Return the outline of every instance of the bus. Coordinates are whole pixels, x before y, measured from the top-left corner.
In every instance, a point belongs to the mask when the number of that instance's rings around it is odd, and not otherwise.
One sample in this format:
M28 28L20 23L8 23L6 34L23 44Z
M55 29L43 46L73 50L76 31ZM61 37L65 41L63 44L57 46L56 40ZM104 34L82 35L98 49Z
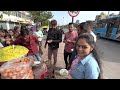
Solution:
M94 32L97 36L101 38L105 38L115 40L120 41L120 16L114 16L104 19L97 20L94 30Z

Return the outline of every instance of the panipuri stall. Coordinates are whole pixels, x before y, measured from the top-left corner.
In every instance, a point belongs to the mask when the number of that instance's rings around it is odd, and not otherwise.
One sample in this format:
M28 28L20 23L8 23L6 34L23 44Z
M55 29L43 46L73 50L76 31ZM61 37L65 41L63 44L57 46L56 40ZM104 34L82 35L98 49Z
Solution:
M45 79L45 78L48 74L47 70L46 65L45 63L39 63L39 61L35 61L35 59L27 56L28 51L29 51L26 47L18 45L10 45L12 46L8 46L6 47L0 48L0 65L1 63L0 72L1 76L0 77L2 79Z

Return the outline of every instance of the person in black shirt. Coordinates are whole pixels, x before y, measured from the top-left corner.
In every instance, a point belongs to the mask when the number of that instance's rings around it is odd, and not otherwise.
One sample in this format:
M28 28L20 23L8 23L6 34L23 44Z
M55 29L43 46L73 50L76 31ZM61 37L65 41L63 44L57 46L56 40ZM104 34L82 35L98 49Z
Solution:
M60 31L57 27L57 21L56 20L52 20L51 23L51 27L48 31L48 33L46 41L44 48L46 48L47 43L48 45L48 60L50 60L50 62L51 62L52 56L52 54L54 59L53 66L55 66L57 62L57 55L60 41L61 43L62 41L62 36ZM54 76L54 69L52 75L53 73L53 78ZM50 63L50 64L51 64L51 63Z

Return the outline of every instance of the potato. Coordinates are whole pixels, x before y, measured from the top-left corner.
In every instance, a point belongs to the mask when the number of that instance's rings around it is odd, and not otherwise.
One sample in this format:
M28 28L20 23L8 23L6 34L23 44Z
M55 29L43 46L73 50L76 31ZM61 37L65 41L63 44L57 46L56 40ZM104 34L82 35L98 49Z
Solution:
M19 68L18 66L15 70L16 72L17 70L17 72L21 70L20 66Z
M7 73L11 72L11 69L7 69L6 72Z
M14 70L13 75L17 75L17 71L16 73Z
M7 77L8 75L8 73L3 73L2 75L3 77Z
M13 78L7 77L4 79L11 79Z
M11 73L10 71L8 74L8 77L12 77L13 75L12 71Z
M16 75L15 75L11 77L13 78L11 79L17 79Z
M30 64L29 65L30 59L28 58L23 58L19 60L17 59L16 61L9 63L9 66L11 66L6 68L8 69L5 69L6 67L0 70L1 73L2 71L1 75L2 73L2 78L9 79L25 79L25 78L29 79L33 78L32 79L34 78L32 68Z
M31 70L29 70L29 73L33 73L33 71Z
M0 73L5 72L6 69L2 69L4 68L0 69Z

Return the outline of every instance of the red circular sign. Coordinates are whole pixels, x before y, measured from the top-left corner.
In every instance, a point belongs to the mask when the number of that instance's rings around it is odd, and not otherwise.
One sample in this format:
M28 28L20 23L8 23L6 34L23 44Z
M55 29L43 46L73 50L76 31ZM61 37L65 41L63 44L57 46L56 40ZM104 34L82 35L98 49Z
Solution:
M68 13L71 17L75 17L81 12L79 11L68 11Z

